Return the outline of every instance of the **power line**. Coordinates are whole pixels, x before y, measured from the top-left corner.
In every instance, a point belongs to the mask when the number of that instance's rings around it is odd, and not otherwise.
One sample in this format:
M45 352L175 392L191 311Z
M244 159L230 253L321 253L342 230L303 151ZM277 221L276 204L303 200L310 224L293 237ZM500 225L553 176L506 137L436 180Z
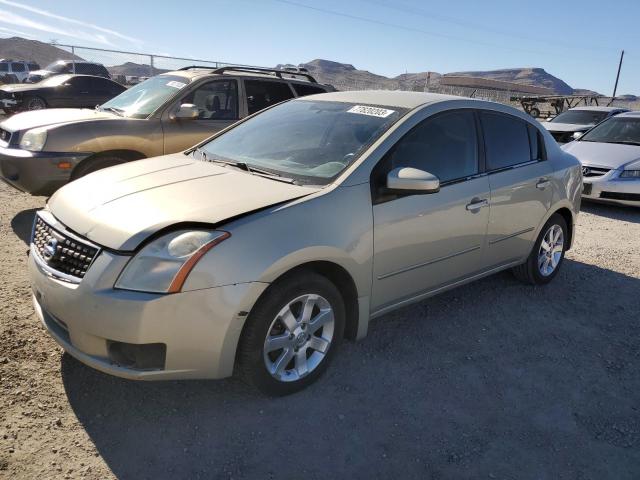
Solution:
M429 36L468 43L476 46L480 45L492 48L533 54L548 57L549 53L545 52L509 46L489 42L436 32L424 30L422 29L361 16L324 8L305 4L290 0L273 0L273 1L284 4L331 15L369 23L388 27L427 35ZM576 55L567 56L566 61L570 62L576 60ZM589 56L589 60L593 60L593 56Z

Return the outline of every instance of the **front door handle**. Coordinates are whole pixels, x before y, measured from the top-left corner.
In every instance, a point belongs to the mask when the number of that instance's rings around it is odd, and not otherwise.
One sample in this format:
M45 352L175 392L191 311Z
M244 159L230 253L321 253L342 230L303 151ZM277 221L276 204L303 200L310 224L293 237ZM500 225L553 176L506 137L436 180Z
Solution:
M474 213L481 209L481 208L489 206L489 201L486 199L473 199L472 202L466 205L466 210L467 210Z
M537 189L543 190L550 185L551 182L546 178L542 178L537 182L536 187Z

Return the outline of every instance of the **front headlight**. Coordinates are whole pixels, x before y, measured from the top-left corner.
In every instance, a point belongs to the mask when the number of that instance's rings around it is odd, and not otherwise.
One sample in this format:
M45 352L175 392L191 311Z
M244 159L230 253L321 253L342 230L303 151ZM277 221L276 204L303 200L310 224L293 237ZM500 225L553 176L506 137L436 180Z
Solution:
M28 132L24 133L20 142L20 147L25 150L32 151L41 151L45 145L47 137L47 133L46 129L42 128L36 128L26 131Z
M640 179L640 170L623 170L621 174L620 173L620 178L633 178Z
M115 284L115 288L156 293L175 293L180 291L188 275L199 259L209 250L230 236L230 233L223 231L181 230L163 236L154 240L141 249L127 264Z

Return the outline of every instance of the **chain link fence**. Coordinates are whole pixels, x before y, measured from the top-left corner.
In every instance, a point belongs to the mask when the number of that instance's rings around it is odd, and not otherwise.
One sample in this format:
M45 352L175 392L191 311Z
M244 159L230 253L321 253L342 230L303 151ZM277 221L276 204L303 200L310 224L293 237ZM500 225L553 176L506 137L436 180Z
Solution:
M175 57L165 55L119 51L70 45L54 44L57 48L68 52L68 58L61 58L57 60L67 60L84 61L98 63L105 66L114 80L126 85L136 84L152 76L168 71L175 70L192 65L199 65L214 68L226 66L248 66L239 64L213 60Z

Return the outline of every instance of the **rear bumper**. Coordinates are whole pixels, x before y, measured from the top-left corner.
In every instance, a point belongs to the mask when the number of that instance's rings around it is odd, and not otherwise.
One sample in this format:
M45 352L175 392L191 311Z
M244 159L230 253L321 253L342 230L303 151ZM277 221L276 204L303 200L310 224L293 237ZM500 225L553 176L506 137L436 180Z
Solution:
M10 148L0 147L0 178L17 189L26 192L36 195L49 195L69 181L71 172L75 166L90 155L90 153L65 153L31 152L18 148ZM60 168L62 164L67 168Z
M601 177L587 177L583 179L583 188L582 199L604 203L640 207L640 180L628 179L619 179L619 171L612 171Z

